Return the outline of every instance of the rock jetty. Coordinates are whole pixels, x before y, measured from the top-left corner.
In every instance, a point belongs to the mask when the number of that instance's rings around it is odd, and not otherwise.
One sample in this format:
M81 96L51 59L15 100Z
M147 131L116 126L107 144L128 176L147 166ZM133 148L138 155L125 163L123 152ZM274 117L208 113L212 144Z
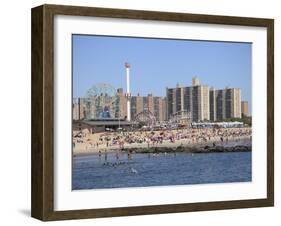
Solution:
M209 153L228 152L251 152L252 149L251 146L244 145L228 146L207 146L209 145L203 146L187 146L179 145L181 146L173 147L174 148L168 147L161 147L141 148L132 148L131 147L130 152L137 153L172 153L176 152L191 153ZM123 149L123 151L128 151L128 149Z

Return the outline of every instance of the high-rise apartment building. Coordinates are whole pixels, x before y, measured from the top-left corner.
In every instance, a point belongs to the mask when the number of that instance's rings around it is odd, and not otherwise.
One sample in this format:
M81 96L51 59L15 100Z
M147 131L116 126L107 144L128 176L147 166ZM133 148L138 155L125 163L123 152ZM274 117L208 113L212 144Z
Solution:
M167 114L169 119L171 119L175 113L182 111L186 111L191 113L192 121L196 122L199 121L209 120L214 121L221 121L228 118L241 118L241 90L238 88L227 88L219 90L216 90L205 85L200 85L199 78L192 78L192 86L188 87L183 87L177 84L176 88L166 88L167 108ZM245 102L245 112L247 112L247 105Z
M132 120L134 120L137 114L142 113L140 112L148 111L152 113L155 117L157 121L163 121L167 120L166 114L167 116L166 109L166 98L160 97L155 97L151 95L153 94L148 94L148 96L132 96L131 101L131 114Z
M193 78L192 82L193 86L189 87L182 87L178 85L176 88L166 88L167 107L168 117L170 118L176 113L182 111L186 111L191 112L192 121L200 121L209 120L210 118L209 87L204 85L200 85L199 78Z
M241 114L244 116L249 116L249 112L248 101L241 101Z
M229 118L241 118L241 90L238 88L226 88L222 90L217 90L215 91L216 113L216 120L223 120Z
M117 107L116 112L116 116L114 117L119 118L123 119L127 117L127 101L124 93L122 88L118 88L117 91L117 98L116 109Z
M225 90L215 90L215 103L214 107L216 110L216 120L220 121L226 118L225 111Z
M168 118L170 118L176 113L184 110L184 87L180 87L178 83L176 88L166 88L167 107Z
M166 106L167 108L166 102L166 98L160 97L154 97L154 114L157 120L160 121L166 121L167 119L166 114L167 116Z
M206 120L210 120L210 113L209 96L209 87L204 85L202 86L198 86L199 88L199 98L200 102L199 107L199 120L201 121Z
M79 120L80 116L79 115L79 109L80 111L79 106L80 108L79 102L79 98L73 98L72 108L73 120Z
M230 116L230 118L241 118L241 89L237 88L231 88L229 92L230 92L231 101L230 110L231 108L230 113L227 117Z
M216 92L214 88L210 88L209 100L210 102L209 101L210 109L210 120L212 121L216 121L217 119L217 112L216 97Z
M86 118L86 102L85 98L73 98L72 108L73 116L73 120L82 120Z

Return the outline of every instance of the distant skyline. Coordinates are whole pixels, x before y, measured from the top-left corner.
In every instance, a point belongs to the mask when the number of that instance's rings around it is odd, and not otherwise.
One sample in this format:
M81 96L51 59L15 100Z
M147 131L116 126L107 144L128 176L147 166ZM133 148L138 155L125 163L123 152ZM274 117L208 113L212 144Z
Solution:
M143 38L114 37L110 36L73 35L73 97L84 97L88 89L95 84L106 83L111 85L116 89L121 87L125 90L126 86L125 79L125 62L129 62L131 66L131 91L132 95L146 95L151 93L155 96L166 96L166 87L176 87L178 82L181 86L191 86L192 81L192 77L199 77L201 85L207 85L216 89L222 89L226 87L241 88L242 100L249 102L249 109L251 113L251 103L252 51L250 43L219 42L209 41L178 40Z

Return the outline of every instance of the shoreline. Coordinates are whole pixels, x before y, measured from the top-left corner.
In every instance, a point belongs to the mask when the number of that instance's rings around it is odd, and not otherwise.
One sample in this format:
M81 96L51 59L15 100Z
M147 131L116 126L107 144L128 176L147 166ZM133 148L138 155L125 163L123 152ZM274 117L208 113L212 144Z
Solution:
M114 153L118 151L122 152L141 153L174 153L178 152L193 153L209 153L220 152L224 153L229 152L252 152L251 140L251 136L246 136L242 137L229 139L227 142L216 142L216 146L213 146L214 141L201 142L194 144L186 143L182 141L181 142L177 141L173 143L166 143L148 146L147 144L128 144L122 148L116 147L99 148L99 149L94 148L86 150L73 150L73 157L78 156L95 154Z

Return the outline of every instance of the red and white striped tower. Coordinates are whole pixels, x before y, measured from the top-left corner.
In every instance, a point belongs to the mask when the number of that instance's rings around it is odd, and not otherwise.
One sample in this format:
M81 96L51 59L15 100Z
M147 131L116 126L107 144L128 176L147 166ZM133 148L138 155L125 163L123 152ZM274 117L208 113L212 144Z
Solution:
M127 98L127 120L130 121L131 121L131 100L130 83L130 64L126 62L125 64L126 72L126 91L125 95Z

